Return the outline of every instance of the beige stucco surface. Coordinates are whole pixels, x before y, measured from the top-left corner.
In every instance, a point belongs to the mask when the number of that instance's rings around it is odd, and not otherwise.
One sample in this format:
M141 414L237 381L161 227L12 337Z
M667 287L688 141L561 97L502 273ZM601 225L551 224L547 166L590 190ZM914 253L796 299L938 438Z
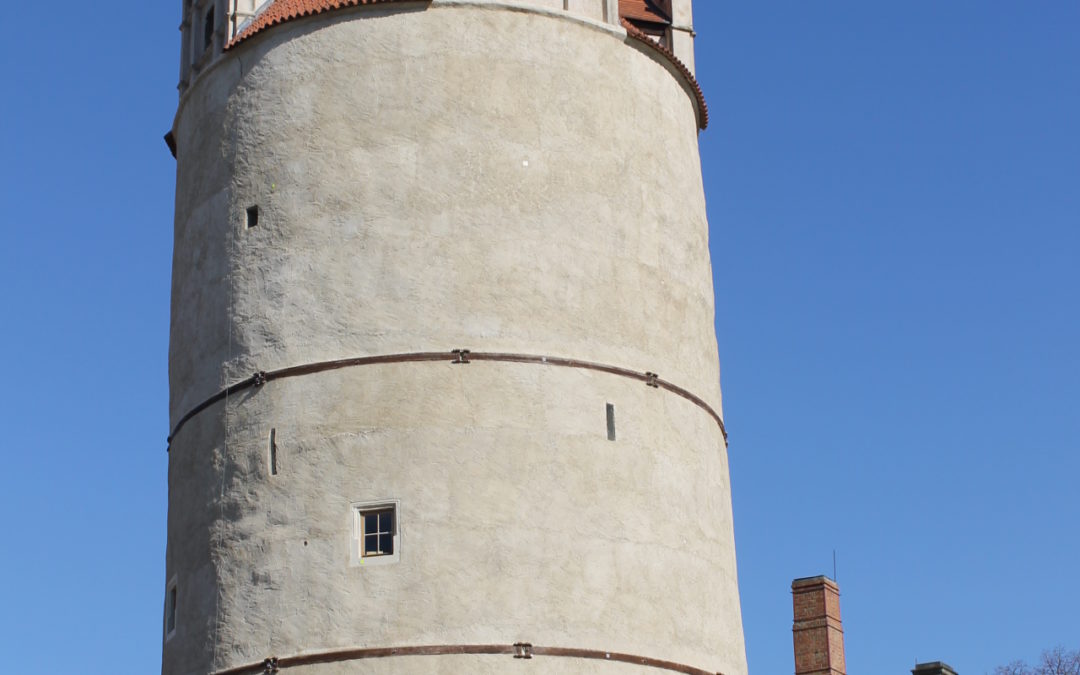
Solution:
M342 11L277 27L226 54L185 92L175 125L178 165L170 374L172 423L221 388L254 372L356 356L462 348L567 357L656 372L721 410L711 277L694 101L666 63L599 22L468 4L398 5ZM746 673L739 609L726 449L720 428L704 410L668 392L610 374L529 364L447 362L368 366L271 382L213 405L184 425L171 444L168 579L178 579L178 625L162 649L164 674L202 673L275 655L345 647L516 642L628 652L736 675ZM308 669L311 673L495 672L639 672L635 665L473 656L467 671L424 656ZM350 564L351 503L392 499L400 501L400 562L367 568ZM276 429L280 472L269 475L267 438ZM606 403L616 405L617 441L606 440ZM245 230L243 213L253 204L260 208L259 227Z

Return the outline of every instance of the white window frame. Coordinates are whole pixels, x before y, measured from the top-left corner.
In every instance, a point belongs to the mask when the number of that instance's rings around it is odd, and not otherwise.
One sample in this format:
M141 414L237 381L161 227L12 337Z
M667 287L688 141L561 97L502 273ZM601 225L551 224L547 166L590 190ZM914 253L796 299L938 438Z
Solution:
M350 510L352 534L350 540L350 564L355 567L364 567L391 564L399 562L401 552L400 501L392 499L360 502L352 502ZM393 510L393 527L392 532L393 550L392 554L369 556L363 556L363 516L372 511Z

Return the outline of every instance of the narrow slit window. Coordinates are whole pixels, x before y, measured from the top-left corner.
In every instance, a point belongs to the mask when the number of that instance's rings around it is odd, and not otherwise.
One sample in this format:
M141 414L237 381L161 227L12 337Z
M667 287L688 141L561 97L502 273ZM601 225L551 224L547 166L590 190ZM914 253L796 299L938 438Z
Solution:
M609 403L606 406L607 437L609 441L616 441L615 415L615 408L613 404Z
M177 586L175 581L168 586L166 601L165 624L166 638L171 637L176 628L177 603L178 595Z
M276 439L276 428L271 428L269 436L268 448L269 460L269 466L271 475L278 475L278 463Z
M254 205L246 209L246 227L249 229L257 227L259 223L259 217L260 213L258 205Z

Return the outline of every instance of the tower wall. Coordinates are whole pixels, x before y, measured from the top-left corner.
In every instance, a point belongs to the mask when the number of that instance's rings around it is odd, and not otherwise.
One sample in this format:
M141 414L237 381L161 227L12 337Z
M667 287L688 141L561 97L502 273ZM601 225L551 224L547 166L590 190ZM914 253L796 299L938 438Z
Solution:
M406 3L342 10L277 26L225 53L185 91L174 127L178 164L170 373L172 425L167 579L177 587L175 629L163 646L163 673L207 673L279 656L348 648L528 643L634 654L736 675L746 673L738 598L726 449L722 427L709 411L720 411L712 288L694 99L671 65L609 24L521 3ZM508 656L403 657L297 668L312 673L505 672L517 664L537 672L635 672L641 666L568 658L510 662ZM358 564L352 539L353 504L393 501L398 507L398 559L388 564ZM445 360L373 362L285 377L237 391L190 414L224 387L255 374L345 358L447 352ZM581 362L657 374L697 399ZM539 358L450 363L453 348ZM614 405L615 440L608 440L606 405ZM258 224L247 228L248 209L258 206Z

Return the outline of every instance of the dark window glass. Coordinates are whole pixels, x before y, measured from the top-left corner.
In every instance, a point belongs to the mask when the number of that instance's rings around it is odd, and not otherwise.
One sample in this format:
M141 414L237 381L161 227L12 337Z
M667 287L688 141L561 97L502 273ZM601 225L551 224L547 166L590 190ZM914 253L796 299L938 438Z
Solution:
M379 534L370 534L365 536L364 551L364 556L379 555Z
M360 515L363 519L362 546L362 556L392 555L394 550L394 509L364 512Z
M204 20L204 42L203 44L204 50L210 48L212 45L215 19L214 18L214 8L210 7L207 11Z

